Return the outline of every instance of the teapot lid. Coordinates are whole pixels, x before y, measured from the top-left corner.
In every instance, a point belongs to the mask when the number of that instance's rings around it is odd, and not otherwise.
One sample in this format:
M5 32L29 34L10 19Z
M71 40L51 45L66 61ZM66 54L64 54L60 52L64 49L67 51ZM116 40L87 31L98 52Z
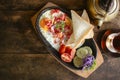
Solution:
M107 12L108 12L112 9L115 4L114 5L114 1L117 1L115 0L99 0L99 2L98 3L101 8Z

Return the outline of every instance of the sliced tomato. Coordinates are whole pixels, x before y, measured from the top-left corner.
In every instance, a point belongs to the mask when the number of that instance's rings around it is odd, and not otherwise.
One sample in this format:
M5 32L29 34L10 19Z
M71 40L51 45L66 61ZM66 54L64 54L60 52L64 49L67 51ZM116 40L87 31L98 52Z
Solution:
M61 59L66 62L71 62L74 57L76 50L71 48L69 47L71 46L67 46L65 49L65 51L63 51L61 55Z
M71 62L74 57L76 50L77 49L73 49L69 46L65 46L63 43L60 47L59 52L61 56L61 59L66 62Z
M68 53L64 53L61 55L61 59L65 62L71 62L72 60L71 54L70 56Z
M72 49L70 53L68 54L70 54L72 59L73 59L75 55L76 49Z
M61 16L60 14L60 19L64 21L65 21L66 15L67 14L62 14Z
M59 53L62 54L65 52L66 48L67 47L63 44L62 44L59 49Z
M72 50L69 45L68 47L67 45L65 52L66 53L71 53L71 49Z

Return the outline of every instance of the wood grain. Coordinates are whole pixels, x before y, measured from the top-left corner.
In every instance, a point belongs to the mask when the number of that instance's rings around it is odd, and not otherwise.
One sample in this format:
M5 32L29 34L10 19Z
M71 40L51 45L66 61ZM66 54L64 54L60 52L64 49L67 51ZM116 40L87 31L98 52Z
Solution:
M5 0L1 0L0 3L0 10L38 10L42 7L48 2L52 2L61 6L62 7L69 9L74 9L78 10L79 9L83 9L84 5L83 2L84 4L84 0L11 0L7 1Z
M77 11L79 13L86 6L84 2L85 0L36 0L0 0L0 80L83 80L85 79L72 73L61 65L52 57L51 57L41 41L40 42L37 35L35 32L30 19L35 13L49 1L53 2L58 5L65 8L69 9L73 9ZM120 72L120 64L117 64L120 62L120 58L111 58L107 57L100 47L100 38L97 38L101 35L101 31L111 28L120 28L120 11L116 18L109 22L103 24L103 26L99 29L95 28L94 30L95 34L94 38L97 42L98 46L100 49L104 58L105 62L85 80L119 80L120 78L119 74Z

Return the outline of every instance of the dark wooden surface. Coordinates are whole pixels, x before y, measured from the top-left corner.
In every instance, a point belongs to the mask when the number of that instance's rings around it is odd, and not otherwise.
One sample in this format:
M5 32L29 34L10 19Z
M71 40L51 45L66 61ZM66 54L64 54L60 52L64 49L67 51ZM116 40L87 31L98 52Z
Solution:
M36 33L35 32L30 19L35 13L49 1L51 1L65 8L69 9L73 9L79 12L80 11L85 8L84 7L84 0L1 0L0 3L0 80L83 80L85 79L74 74L65 68L59 63L51 56L43 45L43 44L39 39ZM120 75L119 77L120 71L120 57L116 58L110 57L105 53L101 50L105 61L94 73L86 79L84 80L120 80ZM118 15L116 18L109 22L105 23L104 24L99 30L95 28L94 30L95 34L94 38L97 42L97 43L100 48L100 41L99 39L102 31L112 28L120 29L120 11Z

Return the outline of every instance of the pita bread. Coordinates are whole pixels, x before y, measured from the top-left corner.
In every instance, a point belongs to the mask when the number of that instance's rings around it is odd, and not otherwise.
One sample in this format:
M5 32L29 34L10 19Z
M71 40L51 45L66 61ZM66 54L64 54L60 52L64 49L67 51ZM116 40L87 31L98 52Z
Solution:
M94 34L93 30L91 31L90 31L86 37L86 39L88 39L93 38Z
M84 10L81 16L82 18L88 22L90 22L88 15L86 11L87 10Z
M84 10L81 17L88 22L90 22L89 18L87 13L86 10ZM67 41L67 44L72 44L74 42L74 34L71 35L70 39ZM90 33L89 33L90 35L87 36L87 39L92 38L94 34L92 30ZM91 35L92 34L92 35Z
M83 42L90 31L92 31L93 27L92 25L80 17L75 11L71 10L72 17L73 29L73 33L71 37L70 36L70 41L69 39L67 44L72 46L73 47L78 47L78 45L79 45ZM74 40L73 41L73 39L74 39Z
M82 16L81 17L88 22L90 22L89 17L86 11L87 10L84 10ZM88 35L87 34L86 39L93 38L94 34L93 30L91 31L90 31Z
M81 17L85 20L90 23L89 17L86 11L87 10L84 10ZM90 31L88 35L87 34L86 39L88 39L93 38L94 34L93 30L91 31Z

